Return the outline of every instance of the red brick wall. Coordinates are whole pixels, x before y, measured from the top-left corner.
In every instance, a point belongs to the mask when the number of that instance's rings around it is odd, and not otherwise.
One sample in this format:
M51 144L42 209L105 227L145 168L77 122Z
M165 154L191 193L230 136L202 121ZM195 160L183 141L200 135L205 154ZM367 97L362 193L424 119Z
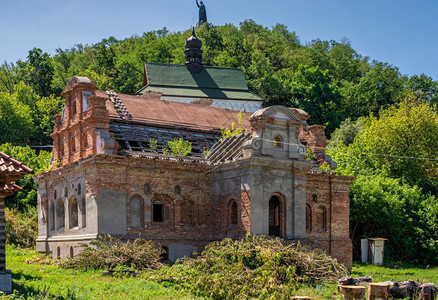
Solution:
M309 239L314 240L318 246L347 266L350 269L352 265L352 245L349 236L349 186L353 178L344 176L338 176L333 174L321 173L308 174L307 185L307 205L311 207L312 215L312 231L306 231ZM327 229L323 230L321 224L321 218L318 218L318 209L320 206L325 207L327 214L326 218L327 224ZM316 203L313 195L317 196Z

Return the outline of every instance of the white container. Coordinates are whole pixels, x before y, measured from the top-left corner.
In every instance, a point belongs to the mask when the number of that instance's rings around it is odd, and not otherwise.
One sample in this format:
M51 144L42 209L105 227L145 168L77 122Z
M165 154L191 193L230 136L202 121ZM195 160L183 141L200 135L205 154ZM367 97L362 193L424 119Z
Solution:
M388 239L382 238L369 238L368 241L368 262L374 265L381 265L383 264L384 252L384 242Z

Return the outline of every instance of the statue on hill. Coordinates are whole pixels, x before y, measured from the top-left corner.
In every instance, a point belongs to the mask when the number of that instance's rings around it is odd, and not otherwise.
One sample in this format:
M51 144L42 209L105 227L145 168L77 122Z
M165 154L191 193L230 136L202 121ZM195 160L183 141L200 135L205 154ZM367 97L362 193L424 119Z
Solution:
M197 25L199 26L206 22L207 22L207 17L205 5L204 5L202 0L199 5L198 0L196 0L196 3L199 9L199 21Z

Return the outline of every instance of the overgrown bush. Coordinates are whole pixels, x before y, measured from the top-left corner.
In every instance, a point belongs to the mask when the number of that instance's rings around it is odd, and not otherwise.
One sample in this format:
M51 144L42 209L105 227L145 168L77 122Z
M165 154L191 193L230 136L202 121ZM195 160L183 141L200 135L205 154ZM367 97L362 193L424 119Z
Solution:
M38 235L38 216L36 207L28 206L26 212L20 212L16 209L5 208L5 223L6 243L22 247L30 248L35 246L36 239Z
M299 244L295 245L285 245L277 238L271 238L264 236L248 235L246 238L234 241L228 238L220 242L214 242L208 245L202 253L195 259L183 259L171 267L160 270L152 278L158 281L169 281L181 284L199 296L216 299L235 299L264 298L271 297L275 299L289 298L295 294L300 283L317 282L332 282L348 274L346 268L320 250L311 250Z
M133 241L124 242L119 239L107 235L98 237L98 239L87 244L82 244L83 250L74 257L63 260L59 265L64 268L83 269L93 268L91 269L103 269L112 270L124 267L134 270L151 270L159 268L161 264L159 261L162 250L156 248L152 242L144 239L138 238Z

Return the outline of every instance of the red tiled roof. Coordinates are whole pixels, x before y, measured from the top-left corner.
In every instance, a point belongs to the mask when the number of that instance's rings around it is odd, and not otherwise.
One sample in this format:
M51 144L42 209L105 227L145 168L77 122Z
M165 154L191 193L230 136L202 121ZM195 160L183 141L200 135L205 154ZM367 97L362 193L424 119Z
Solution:
M226 128L230 128L233 122L237 124L237 116L239 112L235 110L212 107L200 104L191 104L172 101L160 100L158 96L151 95L135 96L122 94L118 94L118 96L132 117L132 121L143 122L158 125L164 125L178 126L198 130L217 130L222 127ZM106 105L110 118L121 118L111 101L107 101ZM246 112L243 121L243 128L250 129L249 117L253 114L250 112ZM102 91L95 91L98 97L108 98L107 93Z
M34 171L20 162L16 160L2 152L0 152L0 172L4 172L24 174L32 173Z

